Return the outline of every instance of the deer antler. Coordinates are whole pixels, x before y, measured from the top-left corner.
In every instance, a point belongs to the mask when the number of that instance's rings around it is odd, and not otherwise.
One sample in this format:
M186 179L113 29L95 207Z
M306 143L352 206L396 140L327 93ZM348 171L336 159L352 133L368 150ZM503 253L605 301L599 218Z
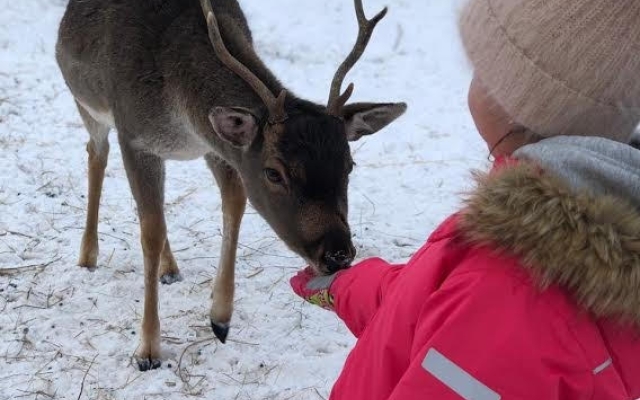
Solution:
M267 108L269 113L269 117L268 122L273 125L283 123L287 118L284 106L286 95L286 90L282 90L277 98L273 94L265 84L252 72L244 65L233 56L229 52L225 45L220 32L219 26L211 5L210 0L200 0L201 6L207 21L209 36L211 42L220 61L228 68L250 85L256 94L260 97Z
M347 74L360 58L365 50L376 26L386 15L388 10L386 7L373 18L369 21L366 17L363 8L362 0L354 0L359 28L357 40L352 50L345 60L339 67L334 76L331 87L327 108L329 114L337 117L341 117L342 109L353 93L354 85L350 83L344 93L340 94L341 87Z

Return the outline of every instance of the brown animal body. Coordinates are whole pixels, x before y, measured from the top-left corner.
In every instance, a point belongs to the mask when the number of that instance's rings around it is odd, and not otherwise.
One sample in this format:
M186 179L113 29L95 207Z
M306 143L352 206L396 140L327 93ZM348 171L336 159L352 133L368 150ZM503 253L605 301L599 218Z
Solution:
M355 255L347 219L347 183L352 164L348 142L379 131L406 111L405 103L365 103L345 104L354 87L350 86L342 96L339 92L345 75L364 51L373 30L385 12L368 22L364 17L361 0L355 0L361 34L353 51L335 75L328 106L311 103L289 93L254 52L251 33L237 0L70 0L59 30L57 61L89 134L89 194L86 226L81 246L79 266L93 268L97 267L98 245L97 228L100 197L109 150L108 134L111 128L116 128L127 175L139 214L145 274L145 296L141 346L136 354L141 371L160 366L160 328L157 308L158 280L168 285L182 279L167 239L164 211L164 160L206 159L222 194L223 242L219 267L213 290L210 316L215 335L225 342L232 313L235 259L239 228L247 197L280 238L323 275L347 267Z

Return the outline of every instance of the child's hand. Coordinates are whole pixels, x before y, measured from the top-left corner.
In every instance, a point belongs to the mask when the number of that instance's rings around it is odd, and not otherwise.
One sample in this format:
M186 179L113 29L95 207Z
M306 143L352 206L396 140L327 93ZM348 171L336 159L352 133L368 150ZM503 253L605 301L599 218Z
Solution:
M296 294L305 300L310 303L331 311L334 309L334 301L329 289L337 274L335 274L328 276L315 276L310 267L308 267L290 279L290 284Z

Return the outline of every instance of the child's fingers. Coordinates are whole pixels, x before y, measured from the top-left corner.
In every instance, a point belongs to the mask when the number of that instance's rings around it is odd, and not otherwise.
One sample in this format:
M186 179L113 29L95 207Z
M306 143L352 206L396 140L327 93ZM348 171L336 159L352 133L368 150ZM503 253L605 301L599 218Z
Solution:
M294 276L290 280L290 285L296 294L301 297L305 297L306 293L306 286L307 284L313 276L306 269L300 271Z

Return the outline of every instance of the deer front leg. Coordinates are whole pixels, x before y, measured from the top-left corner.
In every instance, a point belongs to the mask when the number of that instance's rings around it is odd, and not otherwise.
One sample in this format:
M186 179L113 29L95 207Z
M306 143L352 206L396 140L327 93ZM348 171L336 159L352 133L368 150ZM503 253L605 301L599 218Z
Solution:
M166 240L166 228L163 214L149 213L143 210L140 214L141 238L144 262L144 305L140 346L136 354L139 370L144 371L157 368L161 366L160 353L160 324L158 314L158 272L160 259Z
M223 222L223 237L221 253L218 269L212 292L212 305L210 313L210 318L213 331L215 335L221 342L225 343L228 333L233 310L236 253L240 226L245 209L247 199L243 185L236 171L225 162L209 154L206 159L209 166L212 171L220 189L222 200Z
M78 103L76 104L85 126L90 135L90 138L86 148L88 155L88 203L85 228L81 245L78 265L91 270L97 268L97 259L99 251L98 238L98 219L101 193L109 152L109 146L108 139L109 127L101 124L89 115L87 111Z
M155 156L130 149L126 141L121 139L122 154L130 185L137 205L140 222L141 241L144 263L144 307L141 332L141 342L136 354L137 362L140 370L144 371L160 367L160 324L158 314L158 274L162 256L167 241L166 228L163 209L164 197L164 165L162 160Z

